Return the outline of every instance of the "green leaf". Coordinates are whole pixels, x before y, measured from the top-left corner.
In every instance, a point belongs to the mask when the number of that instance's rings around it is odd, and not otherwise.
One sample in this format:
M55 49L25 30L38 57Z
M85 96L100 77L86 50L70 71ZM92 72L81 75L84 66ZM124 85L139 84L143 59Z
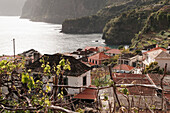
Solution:
M46 103L49 107L51 104L50 102L49 99L45 99L45 105Z
M66 65L65 64L65 59L63 59L58 63L62 66Z

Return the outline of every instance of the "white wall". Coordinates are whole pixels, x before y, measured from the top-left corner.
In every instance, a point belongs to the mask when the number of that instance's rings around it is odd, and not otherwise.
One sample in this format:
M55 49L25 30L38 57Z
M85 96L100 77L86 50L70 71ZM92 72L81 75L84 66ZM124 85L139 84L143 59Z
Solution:
M88 77L86 78L87 82L86 80L87 86L91 85L91 77L90 72L92 71L87 71L86 73L82 74L82 75L77 77L73 76L68 76L68 85L71 86L80 86L78 87L83 86L83 77L86 76ZM80 93L80 89L78 89L68 88L69 95L70 94L76 94ZM82 88L81 92L83 90Z
M167 59L168 60L159 59L154 60L159 63L157 64L162 68L164 68L166 63L167 63L167 71L170 72L170 58L169 60Z

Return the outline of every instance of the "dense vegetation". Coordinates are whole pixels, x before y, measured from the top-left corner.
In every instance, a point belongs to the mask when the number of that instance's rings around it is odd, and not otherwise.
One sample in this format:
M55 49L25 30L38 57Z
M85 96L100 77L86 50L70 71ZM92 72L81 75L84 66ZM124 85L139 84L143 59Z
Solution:
M152 30L159 32L160 30L164 30L169 28L169 24L168 17L169 11L168 13L169 6L162 2L156 3L158 4L145 5L141 7L139 7L134 10L129 11L125 13L121 13L123 14L117 18L112 19L111 21L107 23L103 31L103 37L106 41L107 44L129 44L131 43L131 39L135 37L135 34L137 34L143 29L145 29L141 32ZM162 10L163 8L161 7L165 7L166 11ZM156 11L160 10L159 13ZM158 14L158 16L156 16L157 14ZM157 20L154 19L157 18ZM154 17L155 16L157 17ZM153 29L154 28L156 29Z
M103 29L107 22L108 22L112 19L120 15L124 12L129 10L134 9L143 5L145 5L155 3L159 1L160 0L149 0L145 1L141 0L126 0L117 2L117 3L115 6L114 0L112 0L109 2L113 4L106 7L97 12L97 14L95 15L85 17L74 19L68 19L63 22L63 26L62 31L66 33L102 33L103 31Z
M132 39L132 43L131 48L142 48L146 46L148 46L154 44L159 44L160 47L168 48L167 47L170 42L170 11L170 6L168 5L166 5L163 7L158 11L151 14L147 19L145 23L145 25L137 35L136 33L136 37Z

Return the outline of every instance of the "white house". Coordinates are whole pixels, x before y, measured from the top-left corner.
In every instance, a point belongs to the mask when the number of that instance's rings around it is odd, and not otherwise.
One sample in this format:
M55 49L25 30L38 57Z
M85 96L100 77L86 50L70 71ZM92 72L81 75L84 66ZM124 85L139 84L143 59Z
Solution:
M135 67L139 64L141 64L142 60L142 56L138 55L134 55L129 53L127 54L123 54L119 57L118 62L118 64L125 64L130 66Z
M71 70L66 70L63 75L64 81L64 85L75 86L81 87L82 86L87 86L87 87L91 85L91 72L90 67L89 67L78 60L71 56L67 56L60 54L56 54L52 55L45 55L41 57L46 61L44 62L49 62L49 64L52 68L54 65L57 66L59 64L60 60L64 58L64 59L69 61L70 63ZM42 63L38 60L37 61L27 67L28 69L32 69L34 76L39 76L38 73L43 72L43 68L41 67ZM68 88L67 90L68 94L77 94L84 90L85 89L80 89ZM56 75L57 77L56 73L51 70L51 71L55 77Z
M90 86L91 84L91 77L90 72L92 71L86 71L88 72L81 74L83 75L77 76L68 76L68 85L71 86ZM84 90L85 89L78 89L68 88L69 95L70 94L77 94Z
M159 48L155 48L149 51L144 53L143 55L144 59L143 63L144 65L148 65L153 62L158 62L158 65L162 68L164 68L166 63L168 64L167 68L167 72L168 70L170 73L170 54L168 54L166 49L158 47Z
M111 56L120 55L121 53L122 52L118 49L111 49L106 52L105 53L106 55Z
M143 62L144 65L149 65L150 63L155 62L155 58L163 51L165 51L166 53L167 50L163 48L159 47L152 49L149 51L143 53L143 57L144 61Z

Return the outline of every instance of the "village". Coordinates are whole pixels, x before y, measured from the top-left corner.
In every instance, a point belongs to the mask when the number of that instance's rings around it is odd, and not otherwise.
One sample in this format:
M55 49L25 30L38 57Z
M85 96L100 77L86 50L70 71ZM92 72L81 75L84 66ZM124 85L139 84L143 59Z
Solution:
M62 92L63 95L69 95L69 110L76 111L76 108L81 108L78 110L83 110L87 112L99 112L104 113L118 111L125 112L134 111L149 113L158 112L161 110L170 111L170 43L168 48L162 48L155 44L151 46L145 47L144 46L144 50L132 52L129 48L119 47L119 49L112 49L108 47L86 47L82 49L81 48L71 53L64 53L62 54L58 53L51 55L46 54L42 55L37 51L33 49L29 50L17 55L7 56L5 55L0 57L0 61L4 60L9 61L15 59L16 62L21 62L24 57L25 61L25 66L27 70L31 70L31 75L34 79L34 81L38 80L42 80L44 82L49 81L49 86L51 90L47 94L53 93L52 99L56 93ZM63 78L56 78L56 73L53 73L52 68L55 65L58 66L63 58L70 65L70 69L65 71L61 72ZM41 59L43 59L51 68L49 68L51 76L41 76L44 72ZM8 88L4 85L0 85L2 89L1 95L8 93ZM42 90L47 90L47 83ZM55 107L51 105L51 109L55 109ZM72 112L65 110L61 109L65 112ZM63 103L62 105L57 106L64 107ZM16 73L18 73L22 70L20 70Z

